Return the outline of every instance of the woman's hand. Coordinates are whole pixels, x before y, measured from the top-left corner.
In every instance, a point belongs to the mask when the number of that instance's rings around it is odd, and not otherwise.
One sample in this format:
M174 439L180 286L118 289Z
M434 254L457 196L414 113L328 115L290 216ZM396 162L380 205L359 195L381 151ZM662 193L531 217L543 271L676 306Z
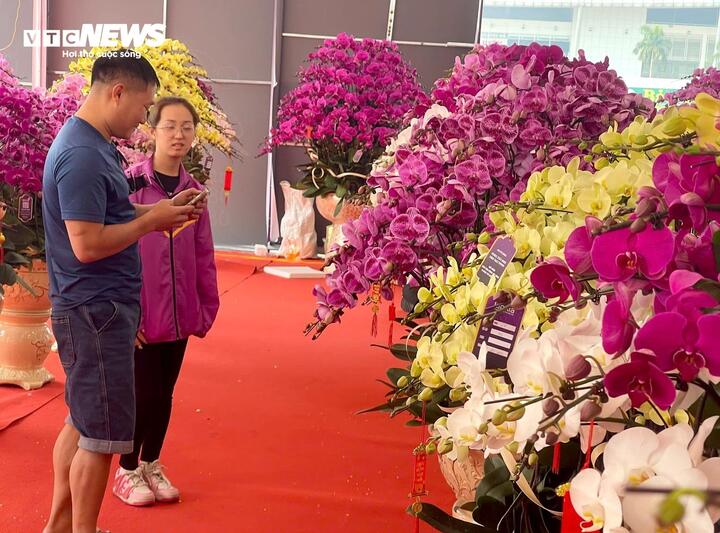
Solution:
M142 331L138 330L135 341L135 347L139 349L143 349L144 345L148 343Z

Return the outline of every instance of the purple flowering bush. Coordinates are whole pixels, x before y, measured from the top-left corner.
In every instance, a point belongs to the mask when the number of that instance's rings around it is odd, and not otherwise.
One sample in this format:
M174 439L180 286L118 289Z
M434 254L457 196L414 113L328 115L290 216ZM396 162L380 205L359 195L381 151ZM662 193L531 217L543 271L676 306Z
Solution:
M492 227L486 213L489 205L519 199L532 172L554 164L567 165L574 157L586 155L601 133L616 124L622 129L638 116L653 118L655 111L652 101L629 92L626 85L609 66L608 61L594 63L587 60L581 50L578 59L566 58L559 47L534 44L527 46L495 44L477 47L462 60L458 58L450 76L436 81L432 96L433 105L403 131L377 163L367 183L377 191L376 205L363 211L359 219L346 224L343 230L348 241L331 260L336 269L328 279L328 288L315 288L318 305L314 323L307 330L317 327L317 335L329 324L338 320L344 309L352 307L372 284L380 284L385 298L392 298L392 283L404 285L409 276L419 286L427 286L428 275L452 257L461 260L474 250L478 240L486 242ZM584 161L583 168L589 168L591 163Z
M692 102L698 94L704 93L716 98L720 97L720 71L714 67L709 67L705 69L696 69L687 85L681 89L665 94L662 99L671 105L675 105L679 103Z
M341 198L350 198L363 186L372 164L403 125L409 112L427 105L427 98L417 80L415 70L405 61L394 43L370 39L356 40L350 35L342 33L335 38L327 40L307 57L307 63L298 73L299 85L281 99L277 117L277 127L272 129L263 147L263 154L282 144L301 144L307 148L312 161L305 169L305 177L297 184L308 198L334 192Z
M0 200L11 207L4 219L5 247L5 261L14 264L28 264L32 258L44 258L44 239L38 193L42 187L42 177L46 156L52 142L64 123L79 108L81 83L77 78L71 77L58 85L55 92L49 92L39 88L28 88L20 85L6 60L0 54L0 155ZM31 194L34 199L33 219L24 223L17 219L17 205L19 197L24 194Z

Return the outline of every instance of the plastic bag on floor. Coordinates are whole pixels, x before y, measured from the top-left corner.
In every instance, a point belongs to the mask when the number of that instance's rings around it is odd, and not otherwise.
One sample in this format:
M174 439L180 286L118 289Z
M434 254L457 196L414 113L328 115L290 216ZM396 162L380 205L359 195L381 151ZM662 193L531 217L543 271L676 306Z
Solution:
M280 255L289 258L307 258L316 255L317 237L315 230L315 213L312 199L303 197L302 191L292 188L289 182L284 180L280 183L285 201L285 212L280 223L280 233L282 240L279 251Z

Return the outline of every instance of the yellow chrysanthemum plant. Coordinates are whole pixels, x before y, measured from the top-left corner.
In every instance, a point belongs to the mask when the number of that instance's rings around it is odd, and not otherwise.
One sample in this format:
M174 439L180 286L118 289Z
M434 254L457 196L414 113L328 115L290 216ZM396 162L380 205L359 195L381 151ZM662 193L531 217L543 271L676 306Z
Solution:
M472 386L457 360L460 354L479 350L476 343L480 326L504 308L524 309L520 336L538 338L555 327L559 315L574 308L562 323L580 324L591 311L588 302L597 304L609 289L597 286L593 277L583 280L584 296L580 302L561 303L543 298L532 286L529 276L537 265L551 258L564 259L565 243L572 232L592 218L610 225L637 211L638 192L644 187L653 187L653 160L663 152L702 140L706 151L718 146L717 130L714 125L720 114L720 102L702 94L695 106L671 107L650 121L639 117L622 131L611 126L584 162L576 157L566 166L551 166L532 174L523 193L518 200L490 206L487 211L491 224L482 234L466 234L464 241L451 244L458 251L472 245L475 250L461 263L450 256L447 268L440 268L430 277L428 286L420 287L416 307L403 320L409 332L403 340L390 348L394 356L407 362L407 367L390 369L388 376L391 382L385 403L375 409L391 410L392 416L408 411L415 417L410 424L417 424L424 413L424 422L434 423L453 409L462 406L470 396ZM512 238L516 254L500 278L483 284L478 277L481 265L497 238ZM503 369L483 369L485 386L498 392L505 385ZM493 308L487 307L489 298L493 298Z
M238 146L239 142L235 131L212 90L207 71L196 62L186 45L177 40L168 39L156 47L143 45L134 49L153 65L160 82L156 97L175 96L184 97L194 106L201 120L196 130L196 140L184 163L187 170L202 183L209 179L213 159L211 153L211 149L216 149L228 158L239 158ZM149 133L149 125L143 123L129 140L119 141L119 146L130 163L144 159L152 149L151 139ZM83 89L84 95L88 92L94 58L113 50L121 48L120 44L107 48L101 47L93 48L86 57L82 57L70 63L67 76L84 76L85 82Z

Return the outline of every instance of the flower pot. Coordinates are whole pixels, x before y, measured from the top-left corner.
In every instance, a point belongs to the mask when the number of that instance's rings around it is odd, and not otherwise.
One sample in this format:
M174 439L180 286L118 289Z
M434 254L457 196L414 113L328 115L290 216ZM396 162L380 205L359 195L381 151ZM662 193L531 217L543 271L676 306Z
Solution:
M453 517L471 523L476 523L472 518L472 512L461 508L465 505L475 501L476 489L484 475L484 454L479 451L471 450L465 460L454 460L444 455L439 455L439 462L444 478L452 490L456 498L452 511Z
M348 203L344 203L339 213L335 216L335 211L340 198L333 193L315 197L316 205L319 212L323 217L331 223L326 230L326 235L324 245L324 250L327 255L330 252L334 244L342 245L346 240L342 231L342 225L348 221L359 218L364 206Z
M18 274L36 291L36 297L18 284L7 288L0 317L0 384L10 384L17 385L27 390L38 388L54 379L53 375L42 366L54 341L53 336L47 323L50 316L51 305L48 294L49 279L46 264L39 261L33 263L33 269L22 268Z

